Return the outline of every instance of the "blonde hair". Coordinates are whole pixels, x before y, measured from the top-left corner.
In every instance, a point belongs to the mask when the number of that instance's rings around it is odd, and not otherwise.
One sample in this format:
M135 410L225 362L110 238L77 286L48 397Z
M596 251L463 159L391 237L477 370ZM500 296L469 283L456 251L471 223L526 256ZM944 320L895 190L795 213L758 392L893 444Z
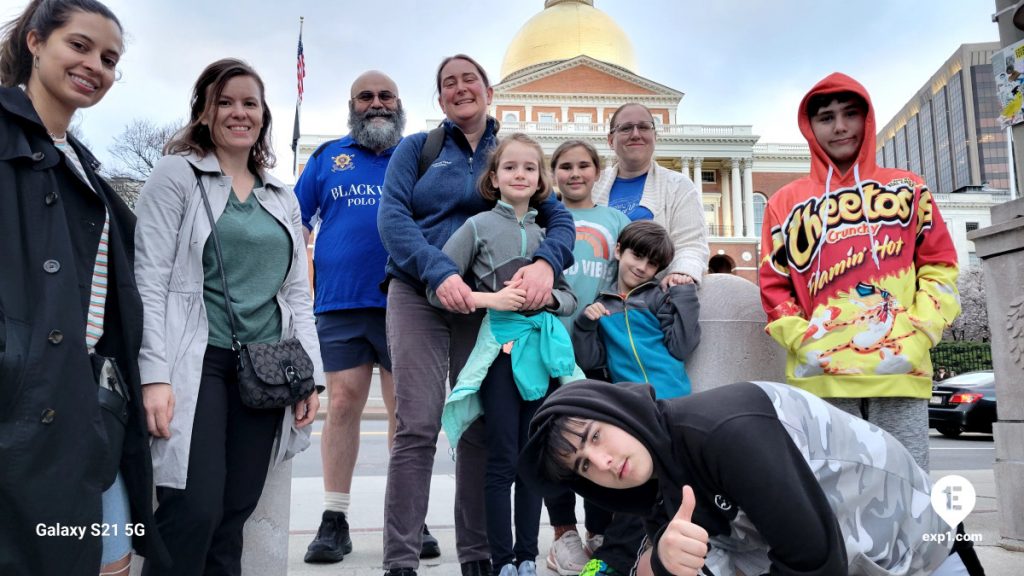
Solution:
M538 187L530 200L530 206L536 207L545 201L550 195L552 190L550 173L545 165L543 148L534 140L522 133L514 133L501 139L499 143L488 155L486 166L478 182L478 192L486 200L491 203L496 203L500 196L500 191L491 184L491 176L497 172L501 156L507 147L514 141L530 147L535 150L538 156Z

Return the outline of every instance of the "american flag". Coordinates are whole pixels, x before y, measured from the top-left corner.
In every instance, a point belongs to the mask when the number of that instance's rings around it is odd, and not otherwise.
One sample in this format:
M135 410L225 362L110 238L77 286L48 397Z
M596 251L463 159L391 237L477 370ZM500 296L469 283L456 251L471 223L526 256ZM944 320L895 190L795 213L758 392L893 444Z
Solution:
M298 102L301 103L303 98L304 89L303 82L305 75L305 67L302 38L302 33L300 29L297 52L297 84Z
M304 90L305 65L302 40L302 23L304 19L300 16L300 31L297 50L297 98L291 146L293 153L293 170L297 168L297 145L300 135L300 126L299 121L300 111Z

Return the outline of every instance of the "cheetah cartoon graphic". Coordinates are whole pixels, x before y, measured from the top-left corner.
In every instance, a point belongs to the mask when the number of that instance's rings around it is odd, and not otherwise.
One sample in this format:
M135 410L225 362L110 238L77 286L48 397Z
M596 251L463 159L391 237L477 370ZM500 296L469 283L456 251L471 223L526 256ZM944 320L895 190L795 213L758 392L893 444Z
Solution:
M903 355L903 340L916 334L916 329L900 335L892 334L896 316L907 311L888 290L871 284L860 283L847 296L851 302L862 309L860 313L846 320L838 320L841 310L835 306L830 306L812 318L803 338L804 342L821 338L826 334L853 327L858 331L849 341L824 351L809 351L806 355L806 363L802 362L797 371L807 375L815 373L840 374L862 374L863 370L857 366L841 366L833 357L840 352L848 350L864 355L878 353L881 359L873 371L878 374L897 374L910 373L913 369L911 362Z

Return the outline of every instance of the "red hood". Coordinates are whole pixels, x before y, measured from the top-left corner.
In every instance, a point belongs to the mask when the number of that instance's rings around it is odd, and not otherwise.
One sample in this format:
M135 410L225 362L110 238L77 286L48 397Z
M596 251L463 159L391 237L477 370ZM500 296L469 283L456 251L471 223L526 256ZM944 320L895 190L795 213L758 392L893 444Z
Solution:
M802 99L798 112L798 125L810 148L812 156L811 167L811 178L820 183L825 182L829 166L833 167L831 187L847 186L854 184L854 171L852 167L846 174L842 174L816 140L806 110L808 100L815 95L842 92L852 92L861 96L867 104L863 141L855 165L859 166L861 180L872 178L876 168L876 128L873 107L867 91L859 82L844 74L836 72L829 75L817 83Z

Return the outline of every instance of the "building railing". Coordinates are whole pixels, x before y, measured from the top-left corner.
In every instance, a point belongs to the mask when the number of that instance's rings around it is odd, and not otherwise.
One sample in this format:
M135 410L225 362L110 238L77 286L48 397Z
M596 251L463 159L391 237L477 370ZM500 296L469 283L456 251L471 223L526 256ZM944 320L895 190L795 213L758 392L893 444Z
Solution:
M809 155L810 153L808 145L802 144L767 143L765 144L755 144L753 147L753 152L755 155L760 154L785 154L783 155L805 154Z
M587 122L577 122L501 121L502 132L551 133L580 134L607 134L609 128L605 123ZM661 124L656 127L657 133L698 137L719 136L753 136L752 126L736 125L703 125L681 124ZM441 120L427 120L427 127L436 126Z
M713 237L723 237L730 238L736 236L733 226L715 225L709 224L707 227L707 235Z

